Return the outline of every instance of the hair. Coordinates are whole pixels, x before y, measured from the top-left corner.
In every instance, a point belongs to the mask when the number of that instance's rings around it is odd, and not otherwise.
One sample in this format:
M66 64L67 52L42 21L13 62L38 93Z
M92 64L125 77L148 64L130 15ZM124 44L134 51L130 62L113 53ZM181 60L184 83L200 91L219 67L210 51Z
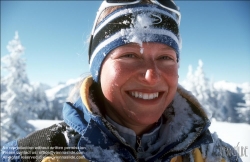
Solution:
M86 77L82 77L80 81L78 81L70 91L66 100L66 101L71 103L75 103L80 96L80 89L83 82Z

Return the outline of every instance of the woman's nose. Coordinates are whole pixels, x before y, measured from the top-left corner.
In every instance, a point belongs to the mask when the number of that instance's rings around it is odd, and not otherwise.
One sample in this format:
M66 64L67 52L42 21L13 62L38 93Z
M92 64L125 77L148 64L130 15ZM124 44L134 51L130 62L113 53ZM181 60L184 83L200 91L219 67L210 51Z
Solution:
M146 69L145 73L143 73L142 78L141 78L143 82L145 82L147 84L152 85L156 84L159 80L160 78L160 74L157 68L155 66L154 68L150 68Z

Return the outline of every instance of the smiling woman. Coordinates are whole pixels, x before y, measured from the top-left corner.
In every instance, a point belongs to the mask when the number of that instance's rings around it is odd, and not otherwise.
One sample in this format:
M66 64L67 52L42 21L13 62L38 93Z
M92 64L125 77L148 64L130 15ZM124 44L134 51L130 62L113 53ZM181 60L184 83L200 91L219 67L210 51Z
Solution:
M210 122L205 112L194 96L187 91L178 84L178 72L181 43L179 31L180 19L180 12L174 2L170 0L156 0L144 1L138 0L122 1L106 0L102 4L97 14L90 40L89 57L91 76L83 79L77 89L80 93L76 100L71 100L64 105L63 112L64 122L35 132L27 137L7 144L2 151L2 161L16 161L37 158L36 161L48 162L69 160L78 161L96 161L100 162L113 161L126 161L130 162L149 161L166 161L177 162L192 161L196 162L211 161L221 162L230 161L241 161L239 156L231 146L210 133L209 128ZM37 150L41 146L48 149L42 153ZM27 148L27 155L19 148ZM14 147L15 152L11 151Z

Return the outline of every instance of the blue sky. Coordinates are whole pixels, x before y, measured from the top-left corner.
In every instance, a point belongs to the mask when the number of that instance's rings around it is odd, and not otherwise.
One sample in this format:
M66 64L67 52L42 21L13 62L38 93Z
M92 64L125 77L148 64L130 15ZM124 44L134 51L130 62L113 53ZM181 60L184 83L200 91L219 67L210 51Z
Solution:
M22 44L26 49L23 56L26 60L27 66L27 73L31 82L40 82L54 85L72 78L76 78L89 72L88 61L88 45L87 41L92 27L96 12L101 2L102 1L5 1L1 1L1 56L8 54L6 47L9 41L14 38L15 31L18 31ZM214 81L224 80L237 83L250 82L250 1L176 1L176 4L180 7L182 15L182 20L180 29L183 42L183 47L181 53L181 59L179 73L181 82L185 78L188 71L188 66L193 64L193 70L197 67L199 59L203 60L206 76Z

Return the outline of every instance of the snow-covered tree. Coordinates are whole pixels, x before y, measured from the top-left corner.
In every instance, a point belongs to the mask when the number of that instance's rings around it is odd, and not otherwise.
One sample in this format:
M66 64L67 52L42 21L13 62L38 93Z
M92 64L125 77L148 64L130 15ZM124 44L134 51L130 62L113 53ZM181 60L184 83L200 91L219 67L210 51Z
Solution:
M21 137L32 131L33 131L33 127L27 123L27 119L33 118L36 116L31 112L30 101L30 95L29 95L32 90L26 72L25 68L26 68L25 60L21 57L23 52L24 52L24 48L21 43L19 39L18 32L16 32L13 40L8 43L7 47L9 54L1 58L2 65L2 69L9 71L8 75L1 79L1 84L6 88L5 92L1 93L1 111L1 115L2 119L1 124L2 131L1 132L1 141L4 142L12 139Z
M215 91L212 84L206 76L203 70L203 64L202 60L199 60L197 69L193 72L192 66L190 65L186 80L182 83L185 88L192 92L192 93L199 101L205 109L208 115L211 117L215 110L215 106L216 104L214 99L215 95Z
M216 120L223 121L233 122L237 123L242 122L250 123L249 119L250 111L250 100L249 96L250 92L250 86L248 82L242 87L235 84L223 81L215 83L211 82L205 75L203 68L203 64L201 60L200 60L197 68L193 73L192 66L189 66L189 70L186 79L182 83L183 86L190 91L195 96L211 117L215 118Z
M44 91L39 86L35 86L31 85L26 72L26 64L24 59L22 58L25 48L23 47L19 38L18 32L16 32L14 39L9 42L7 46L9 53L0 59L2 63L1 69L7 72L7 76L2 76L1 81L1 88L3 88L3 91L1 91L1 130L1 143L25 136L26 135L34 130L33 126L28 123L27 124L27 120L32 119L44 118L46 110L48 109L48 103L47 98Z
M47 95L45 94L45 90L52 88L46 84L38 83L30 83L26 71L26 64L24 59L22 58L25 48L23 47L19 38L18 32L16 32L13 40L8 43L7 47L9 54L1 58L2 65L1 69L6 71L7 76L1 76L1 115L2 119L1 121L2 133L1 142L9 141L26 135L30 132L33 131L33 127L27 123L27 120L34 119L61 119L62 114L61 113L63 105L60 100L60 104L53 104L59 102L58 100L54 101L48 101Z

